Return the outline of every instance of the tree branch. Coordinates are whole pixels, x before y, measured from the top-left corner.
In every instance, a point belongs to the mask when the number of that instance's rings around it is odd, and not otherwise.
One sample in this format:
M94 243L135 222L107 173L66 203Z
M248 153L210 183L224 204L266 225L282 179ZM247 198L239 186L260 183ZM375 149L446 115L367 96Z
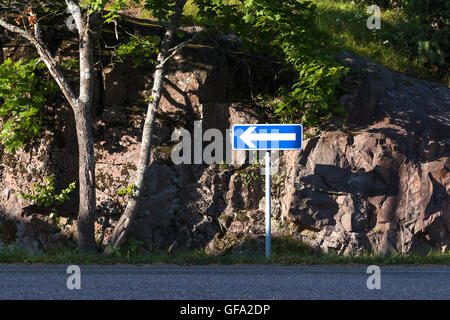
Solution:
M80 36L81 37L83 33L84 33L86 28L84 20L82 16L82 14L81 9L77 0L65 0L66 3L69 10L69 11L73 17L78 31Z
M168 61L182 49L193 41L195 40L199 33L195 33L194 36L180 44L174 47L169 50L170 54L170 55L165 58L161 63L163 66Z

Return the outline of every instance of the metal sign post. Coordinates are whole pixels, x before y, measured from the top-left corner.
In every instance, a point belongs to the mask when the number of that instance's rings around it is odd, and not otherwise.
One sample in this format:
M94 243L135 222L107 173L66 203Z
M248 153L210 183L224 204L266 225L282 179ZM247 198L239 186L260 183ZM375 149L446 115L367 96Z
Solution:
M233 135L232 142L233 150L266 150L265 155L265 240L266 258L270 260L271 252L271 150L300 150L302 147L302 124L238 124L233 126Z
M266 150L265 155L265 211L265 240L266 258L270 260L271 252L271 151Z

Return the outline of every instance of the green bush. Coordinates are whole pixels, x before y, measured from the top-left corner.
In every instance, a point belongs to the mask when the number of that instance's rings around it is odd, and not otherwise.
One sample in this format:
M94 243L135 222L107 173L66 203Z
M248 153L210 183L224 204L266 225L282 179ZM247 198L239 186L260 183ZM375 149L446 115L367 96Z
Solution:
M156 57L158 53L158 47L157 47L161 40L159 36L133 36L127 43L123 44L118 48L116 53L118 58L122 60L128 60L132 62L135 69L141 66L145 66L147 64L156 64Z
M46 67L36 59L27 61L20 61L13 63L11 59L7 59L4 63L0 65L0 115L2 122L2 129L0 133L0 141L5 146L7 151L14 152L22 146L22 144L30 139L38 133L41 126L40 110L44 107L48 95L54 91L55 85L53 81L42 81L36 74Z
M56 217L56 207L63 204L66 201L70 199L69 194L75 190L76 186L75 182L70 183L68 187L62 190L60 194L55 194L55 188L54 184L55 180L55 175L53 174L45 178L45 184L33 183L34 190L32 188L30 195L23 192L19 192L19 197L30 200L35 204L41 207L47 208L51 208L50 218Z
M279 89L282 96L281 102L276 107L275 113L284 121L296 121L300 119L306 125L315 125L322 120L342 111L338 108L335 96L337 92L341 77L346 73L346 69L325 53L324 49L327 39L315 26L316 6L308 1L288 0L281 3L265 0L248 1L246 14L256 18L251 25L251 34L256 33L251 39L255 39L252 45L264 47L267 43L271 45L273 50L296 75L290 87L283 87Z

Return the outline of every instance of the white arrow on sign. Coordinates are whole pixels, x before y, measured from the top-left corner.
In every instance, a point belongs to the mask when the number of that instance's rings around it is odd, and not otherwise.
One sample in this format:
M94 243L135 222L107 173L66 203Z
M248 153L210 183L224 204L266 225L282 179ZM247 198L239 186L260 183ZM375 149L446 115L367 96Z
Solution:
M253 133L253 131L257 128L255 127L250 127L238 137L247 145L251 148L256 148L256 145L251 141L295 141L296 139L296 133Z

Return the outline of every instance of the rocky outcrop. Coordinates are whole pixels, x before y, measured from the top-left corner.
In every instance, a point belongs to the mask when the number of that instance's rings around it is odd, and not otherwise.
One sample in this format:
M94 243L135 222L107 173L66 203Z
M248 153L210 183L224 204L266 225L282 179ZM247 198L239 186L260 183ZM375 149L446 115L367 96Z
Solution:
M349 112L346 119L332 122L317 135L306 140L302 151L281 152L278 170L273 178L273 234L298 238L318 249L346 254L373 251L378 253L423 251L448 245L450 238L449 161L450 89L429 82L408 78L349 53L340 53L337 57L347 62L351 71L344 83L349 92L340 99ZM173 164L170 157L175 144L170 138L175 128L185 128L195 137L194 121L202 120L202 129L217 128L224 134L235 123L260 123L268 121L259 110L243 102L251 90L262 91L263 87L275 87L273 72L261 67L266 61L240 56L206 46L185 49L171 62L156 123L154 148L143 208L134 223L131 236L143 241L148 249L206 248L209 252L220 253L240 245L246 238L258 238L264 234L264 178L259 164L248 162L249 155L233 153L235 157L246 161L242 164ZM95 126L98 218L96 224L97 238L105 245L128 198L118 195L119 190L127 187L133 180L137 164L142 125L151 85L151 69L136 69L125 63L108 66L103 70L105 85ZM25 212L30 203L13 197L16 190L28 191L33 181L41 181L45 176L55 171L61 188L76 179L76 151L71 115L67 112L63 127L53 133L48 132L40 142L22 149L15 155L2 154L0 182L0 209L8 219L16 221L18 240L28 239L28 247L43 247L67 238L76 240L75 227L71 219L76 215L76 197L60 211L65 220L54 231L52 222L34 212ZM227 42L228 48L237 45Z
M379 253L425 251L432 247L446 247L450 240L450 170L450 89L428 82L405 77L352 54L342 53L337 56L346 61L351 69L346 85L350 86L357 81L356 85L349 95L342 97L341 102L350 110L344 123L340 128L322 132L320 136L308 140L303 151L287 156L288 175L286 206L282 213L305 228L302 239L325 250L334 250L345 253L361 251L374 251ZM315 228L316 232L309 231L309 227Z
M337 55L347 62L351 71L344 84L353 90L340 101L350 110L344 122L331 125L317 136L306 140L304 150L297 152L284 152L280 160L281 169L274 180L273 222L275 233L292 235L322 250L348 254L369 251L383 254L394 252L424 252L432 248L446 248L450 240L449 159L450 90L432 83L405 77L351 54L345 53ZM225 168L214 165L200 171L193 183L184 188L192 191L184 205L180 206L189 217L201 214L195 222L189 222L185 239L194 239L200 233L199 222L206 235L194 243L201 244L212 238L206 247L212 252L219 252L240 243L243 238L262 235L264 231L264 204L263 179L258 168L254 166L229 166ZM215 123L222 123L225 128L237 123L257 123L265 120L248 110L241 112L233 105L224 106L214 105ZM191 242L187 240L176 244L189 246Z
M306 140L302 152L283 152L280 170L274 179L273 196L273 225L276 234L289 234L325 251L351 254L367 251L383 254L394 252L425 252L431 248L446 248L450 240L449 159L450 90L432 83L409 78L386 69L352 54L344 53L337 55L347 62L351 71L344 84L353 90L340 101L350 110L344 122L332 124L317 136ZM264 202L263 179L257 166L213 166L201 170L193 184L181 183L190 193L185 204L180 206L189 217L200 215L195 222L189 222L185 239L193 239L200 234L198 222L206 233L204 237L195 241L197 245L211 239L206 247L212 252L220 252L241 242L243 238L261 236L264 232ZM249 110L242 111L235 105L216 105L209 105L215 115L214 123L221 123L225 129L236 123L257 123L265 120ZM190 240L176 242L180 246L192 244Z

